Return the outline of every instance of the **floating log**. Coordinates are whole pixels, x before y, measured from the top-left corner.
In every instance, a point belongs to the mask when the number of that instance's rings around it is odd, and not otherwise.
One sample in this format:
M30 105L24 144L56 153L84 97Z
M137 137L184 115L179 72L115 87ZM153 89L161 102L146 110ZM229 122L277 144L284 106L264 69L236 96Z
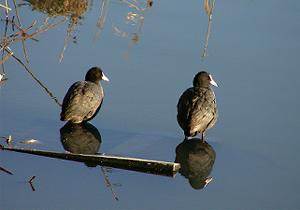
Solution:
M35 155L42 156L59 159L68 160L87 163L93 163L99 165L128 170L141 172L154 174L174 177L178 171L180 167L179 163L170 162L144 159L118 156L104 155L75 154L73 153L58 152L42 150L30 149L16 148L12 148L1 146L1 149L4 150Z

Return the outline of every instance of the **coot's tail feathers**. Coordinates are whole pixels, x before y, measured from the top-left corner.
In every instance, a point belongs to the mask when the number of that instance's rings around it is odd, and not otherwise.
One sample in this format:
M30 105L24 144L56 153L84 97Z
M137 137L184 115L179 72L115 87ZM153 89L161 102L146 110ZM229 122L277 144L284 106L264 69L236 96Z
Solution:
M184 135L187 137L193 137L197 135L197 132L194 132L194 133L189 130L191 129L188 129L184 131Z

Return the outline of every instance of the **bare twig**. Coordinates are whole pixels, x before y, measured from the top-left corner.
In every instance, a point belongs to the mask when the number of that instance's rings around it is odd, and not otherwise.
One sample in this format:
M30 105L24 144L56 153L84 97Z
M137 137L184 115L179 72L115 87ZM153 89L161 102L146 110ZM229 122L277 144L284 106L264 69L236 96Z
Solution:
M29 63L29 60L25 44L25 40L22 40L22 44L24 56L26 60L27 63ZM19 25L21 26L21 22L19 16L18 8L17 7L16 0L13 0L15 11L17 19Z
M8 19L9 19L8 15L9 11L7 8L8 8L8 5L7 0L5 2L6 9L5 10L5 22L4 37L5 37L7 33ZM2 72L5 73L5 69L4 62L1 64L2 70ZM3 49L2 53L1 60L4 60L4 56L5 52Z
M66 49L68 44L71 37L72 32L68 31L70 30L68 28L67 34L64 40L64 43L63 48L60 54L59 58L59 62L61 63L64 57L64 53Z
M9 11L11 11L11 7L10 9L8 6L1 4L0 3L0 7L1 7Z
M65 18L61 20L50 24L46 21L40 26L31 33L29 33L29 30L33 28L36 25L37 21L34 21L29 27L25 28L23 28L17 24L12 20L8 19L2 20L4 19L0 19L0 21L6 21L7 24L10 24L15 27L18 31L13 34L5 36L6 37L0 38L0 44L2 47L3 53L4 55L5 49L4 51L5 46L7 48L11 43L19 41L21 41L31 38L29 39L37 40L33 37L36 37L37 35L57 26L65 22L66 20L66 18ZM4 56L2 56L2 65L7 59L4 60ZM2 66L3 72L4 74L4 66Z
M96 33L95 38L99 37L104 27L106 19L107 13L109 2L109 0L102 0L102 2L100 10L100 15L99 17L96 25L99 30Z
M6 169L2 167L0 167L0 170L10 175L13 175L13 173Z
M102 174L103 174L106 185L106 188L107 186L110 190L115 200L118 201L119 199L115 192L113 188L113 186L110 181L109 178L104 169L106 167L100 166Z
M61 63L64 57L64 53L70 40L75 29L77 24L77 18L79 17L74 16L73 18L71 15L71 21L68 27L66 36L64 41L64 45L59 57L59 62Z
M211 17L208 21L208 25L205 38L205 43L203 48L203 52L201 56L203 60L207 55L207 52L209 40L211 29L212 21Z
M34 188L33 182L36 177L37 176L32 176L28 182L30 185L32 191L35 191L35 186Z
M29 68L29 67L26 66L19 58L14 55L12 55L13 58L20 64L21 64L34 80L42 87L51 98L52 99L60 106L61 106L60 102L58 100L42 82L36 77L35 76ZM8 52L9 52L6 48L5 50Z
M0 63L1 65L13 55L13 52L12 52L8 54L0 61Z
M33 27L37 22L35 21L28 27L25 29L23 29L15 24L19 30L19 32L18 32L13 35L7 36L9 37L0 38L0 39L5 40L0 43L2 45L5 43L9 43L27 39L32 38L36 36L41 33L45 32L50 29L58 26L66 21L66 18L63 19L53 24L44 24L39 27L35 31L30 34L27 33L27 31ZM12 24L12 21L9 20L8 22ZM1 22L1 18L0 20Z
M211 5L209 1L210 0L204 0L204 7L206 12L208 16L208 25L206 34L205 39L205 43L203 48L203 52L201 56L203 60L207 55L207 52L209 39L211 31L212 20L212 16L215 5L215 0L212 0Z

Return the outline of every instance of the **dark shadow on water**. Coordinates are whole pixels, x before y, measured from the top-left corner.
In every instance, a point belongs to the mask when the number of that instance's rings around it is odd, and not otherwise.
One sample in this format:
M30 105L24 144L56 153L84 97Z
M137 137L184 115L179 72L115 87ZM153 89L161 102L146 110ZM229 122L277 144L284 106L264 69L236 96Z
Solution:
M197 189L202 189L213 179L210 176L211 171L212 171L215 160L216 154L214 150L211 145L204 141L204 142L198 138L194 138L189 140L185 140L179 144L176 148L176 157L175 162L180 163L181 167L179 173L187 179L188 179L190 184L192 188Z
M99 150L101 145L101 135L97 128L95 127L91 124L90 123L74 124L67 122L60 130L60 139L64 149L67 151L71 153L80 154L94 154L98 153ZM94 163L90 163L86 162L85 164L90 167L94 167L98 165Z

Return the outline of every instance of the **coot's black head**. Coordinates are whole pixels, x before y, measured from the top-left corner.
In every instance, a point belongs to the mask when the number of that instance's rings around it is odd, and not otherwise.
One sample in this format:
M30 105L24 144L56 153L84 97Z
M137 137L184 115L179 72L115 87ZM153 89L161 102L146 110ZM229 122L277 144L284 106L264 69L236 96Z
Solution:
M100 80L102 80L109 81L109 80L104 74L102 70L98 67L93 67L86 73L85 80L88 81L93 82L97 84L98 84Z
M193 86L196 87L209 87L209 85L213 85L217 87L218 87L217 83L215 82L210 74L204 71L200 71L202 72L197 73L194 78L193 82Z

